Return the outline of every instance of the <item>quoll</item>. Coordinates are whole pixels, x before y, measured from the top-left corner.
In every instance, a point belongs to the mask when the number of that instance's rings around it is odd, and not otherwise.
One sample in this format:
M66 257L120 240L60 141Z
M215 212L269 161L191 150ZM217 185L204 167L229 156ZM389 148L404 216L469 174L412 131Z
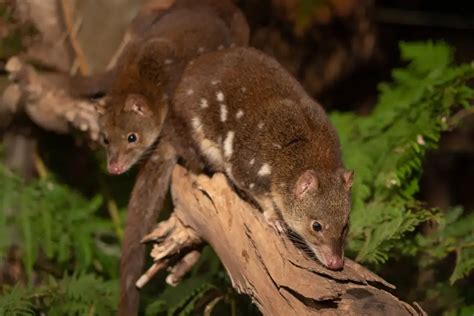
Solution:
M178 124L183 124L194 149L200 154L213 171L224 172L237 188L257 202L263 210L266 219L271 223L284 222L289 228L303 239L321 262L328 268L336 270L343 267L344 241L347 235L351 198L352 172L344 168L337 134L320 105L310 98L298 82L273 59L254 49L242 47L209 53L201 56L186 68L175 93L171 110Z

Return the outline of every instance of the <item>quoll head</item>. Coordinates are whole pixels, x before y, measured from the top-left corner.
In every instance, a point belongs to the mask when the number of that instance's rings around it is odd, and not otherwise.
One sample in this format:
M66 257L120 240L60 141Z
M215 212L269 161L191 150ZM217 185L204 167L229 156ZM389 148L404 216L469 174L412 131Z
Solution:
M348 230L350 209L351 209L351 191L353 172L340 168L336 172L326 173L318 173L313 170L307 170L300 175L293 189L293 204L290 211L285 219L291 229L301 236L322 264L328 268L334 270L342 269L344 261L344 245Z
M112 174L121 174L128 170L151 150L157 141L168 110L166 91L171 67L165 61L175 55L173 44L168 41L152 37L136 40L127 45L117 64L117 73L109 93L103 105L95 107L99 113L99 122L101 133L101 141L107 151L108 171Z
M127 171L153 148L160 134L163 121L166 115L167 109L165 105L161 107L162 110L155 114L151 109L150 103L144 95L136 94L129 94L125 96L112 96L106 101L103 109L99 110L100 115L99 122L101 133L101 143L105 147L107 154L108 172L117 176Z

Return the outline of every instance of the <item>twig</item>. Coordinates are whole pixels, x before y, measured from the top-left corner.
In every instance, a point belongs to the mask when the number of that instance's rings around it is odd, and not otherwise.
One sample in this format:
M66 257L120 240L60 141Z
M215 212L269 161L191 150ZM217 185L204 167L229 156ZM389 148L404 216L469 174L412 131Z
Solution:
M407 10L380 7L375 9L375 19L382 23L404 25L430 27L439 27L451 29L466 30L470 30L474 29L474 20L472 16L466 16L458 14L450 14L442 12L430 12Z
M123 240L123 233L124 235L122 221L120 217L118 207L116 202L113 198L110 193L103 177L101 176L99 181L102 194L105 198L107 202L107 210L112 221L116 236L121 243Z
M33 160L35 167L36 170L40 179L44 180L45 179L48 177L48 171L46 166L40 156L37 150L38 149L36 149L33 154Z
M118 207L116 201L112 198L109 197L107 200L107 209L112 220L115 231L118 239L121 241L123 240L123 232L121 219L119 214Z
M153 277L157 273L166 265L163 261L162 263L154 263L140 278L136 283L137 288L143 288Z
M76 28L73 20L73 16L74 16L72 7L69 0L61 0L61 6L65 23L68 33L71 45L76 55L77 60L79 64L79 69L81 74L85 76L90 75L90 69L85 55L80 45L76 35Z

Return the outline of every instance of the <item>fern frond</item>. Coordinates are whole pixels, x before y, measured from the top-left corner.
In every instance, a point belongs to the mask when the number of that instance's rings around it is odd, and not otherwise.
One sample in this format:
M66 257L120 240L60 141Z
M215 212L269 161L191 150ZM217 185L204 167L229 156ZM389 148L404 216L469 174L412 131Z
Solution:
M15 316L17 315L22 316L30 316L35 315L34 307L30 300L31 294L29 290L24 288L19 287L15 287L8 292L3 292L0 296L0 316Z
M13 236L17 235L21 237L19 244L23 248L25 269L30 279L33 273L33 267L40 253L44 253L47 258L53 262L80 271L85 271L91 267L94 260L99 260L107 256L101 252L98 239L102 233L113 236L112 224L97 214L102 204L102 196L96 196L89 200L76 192L52 179L38 180L27 184L0 165L0 182L4 185L0 191L0 228L5 227L0 233L3 237L0 246L0 255L4 255L7 246L11 245ZM114 260L118 261L118 254Z
M474 100L474 90L468 86L467 82L474 77L474 69L472 65L453 66L452 61L452 50L445 43L401 43L401 57L409 62L408 66L392 72L393 82L379 84L380 96L372 114L366 117L359 117L353 114L332 113L331 118L339 133L345 161L348 167L355 170L355 179L353 189L353 208L351 216L351 230L349 238L349 250L357 254L357 261L381 263L387 260L392 250L397 249L396 241L414 229L422 222L440 217L435 210L412 209L419 187L418 181L421 173L422 161L427 151L437 147L441 132L448 128L446 122L456 108L468 105Z

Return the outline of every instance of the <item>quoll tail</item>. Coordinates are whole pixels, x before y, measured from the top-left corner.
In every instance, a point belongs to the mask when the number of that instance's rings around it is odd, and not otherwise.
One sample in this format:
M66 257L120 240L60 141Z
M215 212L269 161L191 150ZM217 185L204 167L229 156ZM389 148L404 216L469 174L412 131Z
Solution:
M139 292L135 284L143 272L145 253L145 246L139 243L143 237L152 230L157 221L160 210L163 208L165 198L167 193L172 171L176 163L176 157L174 153L174 149L169 145L165 143L161 143L156 149L152 157L142 166L133 190L129 204L128 209L127 223L122 247L123 251L120 262L120 288L119 315L124 316L133 316L138 314L139 304Z

